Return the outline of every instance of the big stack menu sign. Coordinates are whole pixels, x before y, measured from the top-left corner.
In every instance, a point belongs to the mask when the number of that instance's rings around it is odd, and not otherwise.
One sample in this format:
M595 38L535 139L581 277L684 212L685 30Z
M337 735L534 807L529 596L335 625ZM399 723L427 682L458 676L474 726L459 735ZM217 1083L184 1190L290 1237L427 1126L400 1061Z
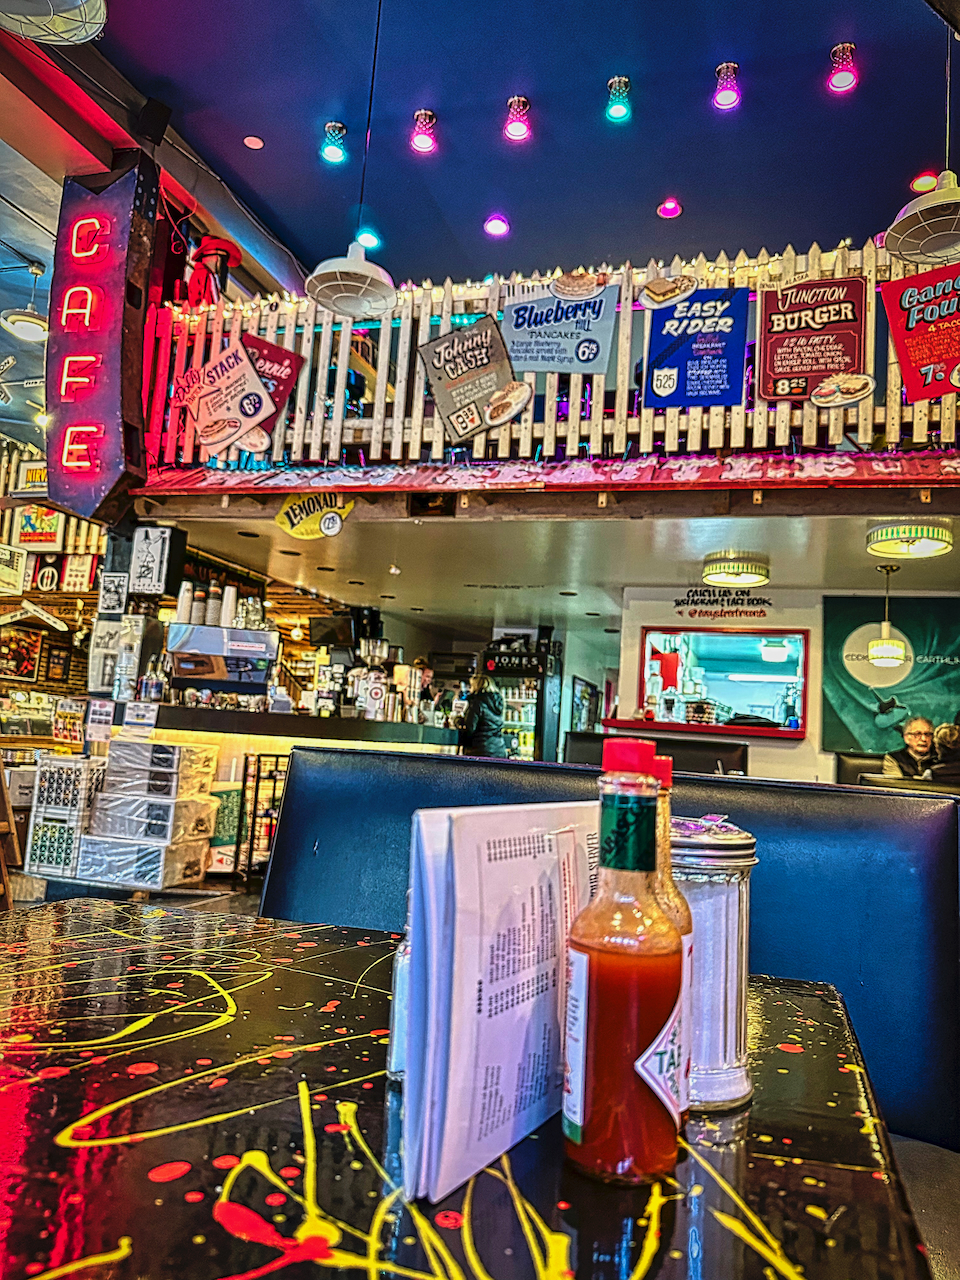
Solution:
M861 277L817 279L762 292L760 299L759 347L757 393L762 400L811 400L819 407L839 407L857 402L873 392L875 381L864 372L866 283Z
M960 263L883 284L881 292L908 400L912 403L960 390Z
M153 248L158 189L156 167L143 153L130 153L129 162L108 174L67 180L63 192L51 290L46 376L46 404L51 421L47 436L48 486L50 500L84 518L96 516L109 522L119 514L123 494L131 483L145 478L141 389L146 292Z

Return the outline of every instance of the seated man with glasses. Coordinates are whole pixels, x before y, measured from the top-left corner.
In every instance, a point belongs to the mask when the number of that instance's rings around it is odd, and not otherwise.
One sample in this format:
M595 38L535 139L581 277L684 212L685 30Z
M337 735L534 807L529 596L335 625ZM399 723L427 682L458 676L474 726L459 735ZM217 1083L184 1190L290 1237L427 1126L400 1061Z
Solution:
M907 720L902 729L905 745L902 749L887 753L884 757L882 765L882 773L889 776L918 777L927 769L938 761L933 751L933 739L934 727L931 721L923 717L914 716Z

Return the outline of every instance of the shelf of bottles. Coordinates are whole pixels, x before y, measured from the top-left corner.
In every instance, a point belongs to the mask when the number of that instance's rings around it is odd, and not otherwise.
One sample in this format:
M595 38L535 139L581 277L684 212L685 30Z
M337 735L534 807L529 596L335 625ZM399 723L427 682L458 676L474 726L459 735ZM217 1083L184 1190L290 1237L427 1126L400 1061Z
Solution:
M504 717L503 732L508 754L526 760L535 760L535 730L538 695L538 682L533 679L511 679L500 675L499 681L504 703Z

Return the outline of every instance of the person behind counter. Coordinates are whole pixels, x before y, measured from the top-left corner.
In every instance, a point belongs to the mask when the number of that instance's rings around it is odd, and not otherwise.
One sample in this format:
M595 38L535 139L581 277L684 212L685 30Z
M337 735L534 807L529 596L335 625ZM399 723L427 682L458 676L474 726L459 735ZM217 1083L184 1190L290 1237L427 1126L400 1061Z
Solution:
M460 725L460 744L464 755L472 756L503 757L507 754L503 738L504 700L495 682L487 673L472 677L467 698L467 706Z
M960 782L960 726L954 724L940 724L934 731L933 738L937 760L927 769L923 776L934 782L949 784Z
M882 773L889 776L918 777L927 769L939 763L933 751L933 740L934 727L931 721L923 717L913 716L905 722L902 729L905 745L902 749L888 753L884 756L882 764Z

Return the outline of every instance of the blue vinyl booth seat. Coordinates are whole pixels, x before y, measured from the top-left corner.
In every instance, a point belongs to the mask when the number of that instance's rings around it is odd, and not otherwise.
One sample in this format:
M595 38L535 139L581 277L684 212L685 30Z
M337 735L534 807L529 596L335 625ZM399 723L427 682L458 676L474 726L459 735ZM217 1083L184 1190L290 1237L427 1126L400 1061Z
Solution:
M894 1132L957 1150L960 1146L960 914L958 907L958 809L956 798L824 784L679 774L674 781L673 810L682 815L725 814L757 837L759 864L753 871L750 965L752 972L834 983L846 1000L886 1122ZM411 815L418 808L595 798L598 768L297 747L292 754L261 909L271 917L400 931L404 927Z

